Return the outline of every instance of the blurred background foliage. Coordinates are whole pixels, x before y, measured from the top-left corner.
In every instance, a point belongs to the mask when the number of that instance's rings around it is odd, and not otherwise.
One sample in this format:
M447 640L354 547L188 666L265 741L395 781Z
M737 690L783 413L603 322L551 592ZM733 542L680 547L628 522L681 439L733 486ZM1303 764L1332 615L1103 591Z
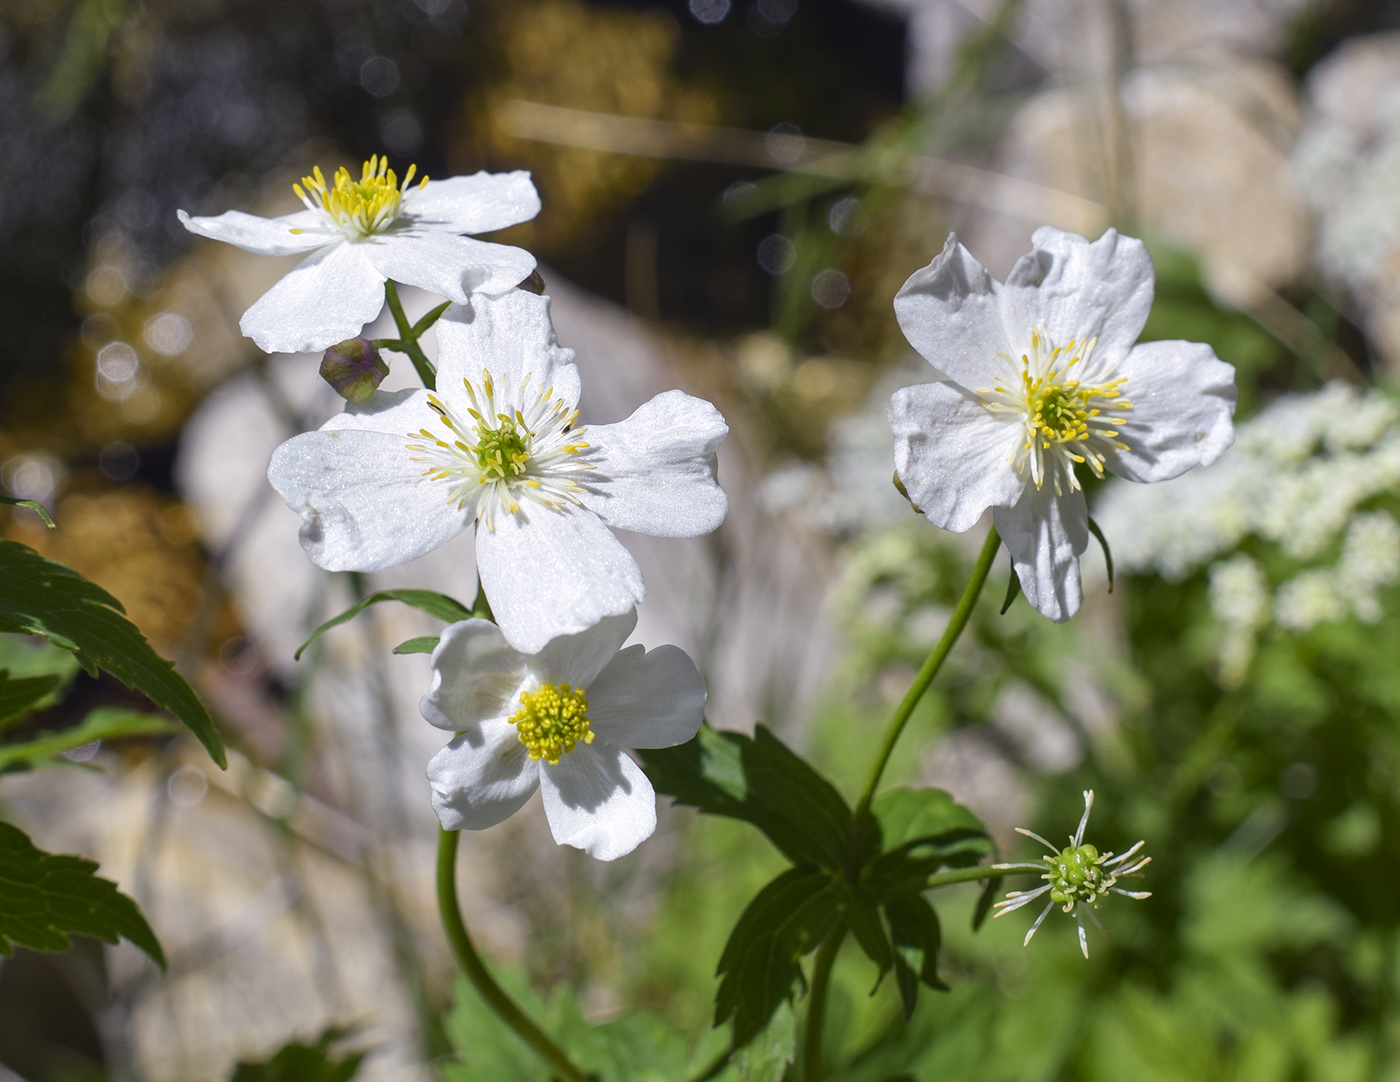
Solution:
M275 277L185 234L174 211L292 210L290 181L314 161L329 166L385 151L435 177L487 168L531 168L546 211L500 238L532 248L553 274L629 310L721 399L774 519L822 550L845 653L806 717L783 733L851 793L871 738L944 622L976 551L914 519L891 492L882 394L911 372L889 299L953 228L982 241L999 275L1041 219L1092 233L1111 223L1149 238L1159 275L1147 337L1207 340L1239 373L1242 421L1334 380L1393 394L1396 235L1387 232L1393 189L1360 219L1379 255L1332 229L1349 188L1306 186L1312 165L1290 154L1355 128L1340 161L1384 170L1400 76L1393 0L1068 5L759 0L10 0L0 12L0 484L52 507L61 529L47 534L28 513L0 509L0 528L111 589L160 651L256 695L266 724L229 732L251 772L231 788L280 831L292 820L254 790L273 769L300 787L306 738L298 682L256 660L245 621L174 482L181 428L209 392L240 372L266 377L266 360L236 332L236 313ZM1255 620L1248 655L1222 666L1226 626L1204 558L1175 575L1130 559L1109 596L1101 570L1082 618L1056 627L1018 603L998 616L1005 568L912 727L898 780L944 785L981 814L1009 855L1026 856L1012 826L1064 832L1077 820L1083 788L1097 791L1094 840L1102 850L1148 839L1150 901L1109 904L1085 965L1067 923L1051 920L1026 950L1023 913L970 933L973 891L943 905L947 995L925 995L910 1022L852 950L838 964L829 1026L832 1078L856 1080L1400 1080L1400 601L1392 574L1363 615L1331 609L1305 626ZM589 1048L605 1078L677 1078L711 1054L712 964L741 906L782 862L738 824L675 815L662 869L641 906L620 873L581 869L543 895L507 859L498 875L529 928L507 977ZM133 1078L102 952L84 949L57 961L23 953L0 966L0 1079ZM417 982L420 1059L445 1079L540 1077L537 1067L432 962L442 949L389 907L401 961ZM287 1032L220 1077L279 1078L302 1056L328 1079L374 1070L375 1051ZM1274 539L1247 532L1209 556L1248 555L1273 592L1305 566ZM1216 121L1188 96L1205 84L1262 132L1261 160L1235 135L1191 141ZM120 692L79 675L70 700L34 722L58 728ZM1395 483L1349 508L1334 535L1357 513L1400 514ZM1277 211L1258 160L1303 178ZM154 753L150 742L120 749L108 770L138 772ZM617 1026L617 1046L581 1021L616 1020L627 1003L650 1013ZM1332 59L1355 55L1362 75L1343 92ZM1261 238L1296 238L1260 265ZM1027 39L1045 25L1061 59ZM1199 41L1172 44L1171 24L1190 27ZM1065 149L1087 127L1093 152ZM630 1066L615 1048L652 1049Z

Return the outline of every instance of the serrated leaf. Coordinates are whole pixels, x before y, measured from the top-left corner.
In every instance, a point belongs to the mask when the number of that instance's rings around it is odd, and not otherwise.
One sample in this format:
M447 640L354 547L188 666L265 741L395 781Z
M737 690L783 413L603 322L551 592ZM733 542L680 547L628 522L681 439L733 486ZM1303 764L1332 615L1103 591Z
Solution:
M430 653L436 648L440 641L440 636L423 636L409 639L395 647L392 652L398 655L421 653Z
M941 943L941 929L936 913L930 904L916 893L888 900L884 908L894 947L894 968L906 1021L913 1015L920 983L939 990L948 990L937 974L937 956Z
M451 597L431 590L413 589L393 589L375 592L363 598L348 609L319 626L297 650L294 656L298 660L304 651L318 638L331 629L347 622L372 605L392 600L407 604L446 622L451 623L471 618L473 612Z
M848 925L859 946L877 967L876 985L871 989L873 994L893 964L893 953L889 937L881 918L878 906L868 893L861 889L847 887L843 897L843 907Z
M781 1002L765 1027L735 1054L731 1062L734 1073L745 1082L782 1082L788 1068L795 1061L797 1034L795 1013L790 1002Z
M840 896L833 878L818 868L791 868L764 887L743 912L723 952L719 966L722 981L716 997L715 1025L733 1016L735 1047L743 1047L767 1026L775 1009L791 995L793 984L803 980L799 959L817 947L840 916Z
M162 735L178 731L178 726L163 716L121 708L103 707L94 710L78 725L64 730L43 734L27 741L0 745L0 774L14 769L19 765L52 758L95 741L142 735Z
M0 733L41 706L62 684L61 676L55 674L25 678L11 677L8 670L0 669Z
M197 736L217 765L226 766L226 755L210 716L187 683L174 670L173 665L156 654L138 628L125 617L121 602L71 569L16 542L0 541L0 623L48 638L54 644L71 651L91 674L102 669L139 691L158 706L171 712Z
M99 864L77 856L47 854L34 846L26 834L12 825L0 822L0 955L10 955L15 945L43 951L62 951L70 947L69 935L91 936L113 944L124 936L164 969L165 961L162 949L134 901L119 892L115 884L94 874Z
M347 1082L357 1074L366 1053L361 1052L333 1053L333 1046L347 1037L347 1030L333 1028L326 1031L312 1044L293 1042L284 1046L264 1062L238 1062L229 1082Z
M872 805L873 835L881 851L869 861L862 873L861 882L881 897L891 896L915 889L931 874L944 867L963 867L976 863L992 850L992 843L979 819L968 809L956 803L947 793L937 789L911 789L900 787L884 792Z
M656 790L707 813L744 820L758 827L795 864L813 864L836 872L844 867L851 838L851 810L837 790L800 757L785 746L767 727L759 725L753 738L737 732L717 731L705 725L693 740L675 747L639 751L643 765Z

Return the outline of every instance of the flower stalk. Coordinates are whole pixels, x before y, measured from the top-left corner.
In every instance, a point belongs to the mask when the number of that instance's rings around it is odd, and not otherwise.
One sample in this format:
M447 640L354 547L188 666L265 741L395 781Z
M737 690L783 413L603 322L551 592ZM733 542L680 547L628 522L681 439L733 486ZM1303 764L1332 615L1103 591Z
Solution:
M490 974L473 944L461 915L455 877L459 832L440 830L437 863L437 893L441 920L458 965L488 1005L532 1048L547 1062L563 1082L588 1082L587 1078L570 1060L565 1052L527 1016Z
M927 690L966 626L988 576L1002 540L994 526L989 532L966 586L940 639L928 656L888 724L878 752L855 810L857 820L867 813L893 750L915 708Z
M384 286L386 299L399 333L399 338L394 340L376 340L374 346L395 350L408 356L425 388L431 391L436 389L436 369L423 351L418 341L421 336L437 319L449 305L443 304L433 309L416 324L409 324L393 280L386 280Z

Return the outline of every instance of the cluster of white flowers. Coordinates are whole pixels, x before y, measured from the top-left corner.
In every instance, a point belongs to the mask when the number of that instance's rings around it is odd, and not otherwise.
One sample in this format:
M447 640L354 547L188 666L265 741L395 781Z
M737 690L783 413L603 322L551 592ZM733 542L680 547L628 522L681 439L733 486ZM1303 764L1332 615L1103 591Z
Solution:
M372 158L357 182L342 168L328 184L318 168L295 189L308 209L272 221L233 211L215 218L181 218L192 231L260 253L314 252L245 313L241 326L263 349L318 350L354 337L380 312L388 278L436 291L453 303L434 326L438 344L436 390L374 391L313 432L302 433L276 448L269 467L269 481L303 520L301 544L314 563L334 571L376 571L407 562L474 528L477 570L495 620L469 619L448 627L432 655L433 682L420 707L427 721L457 734L428 766L434 805L445 828L484 828L509 817L539 787L555 839L608 861L632 851L655 827L655 791L623 748L668 746L691 739L701 725L707 691L694 663L675 647L623 649L644 594L640 569L611 529L687 538L716 530L727 513L727 498L716 482L716 451L729 429L712 404L675 391L660 394L620 423L584 428L577 422L580 378L572 350L558 346L546 298L518 288L536 267L529 252L461 237L530 219L541 206L528 174L477 175L410 186L412 167L401 186L386 163Z
M1115 482L1106 488L1096 509L1096 518L1112 540L1115 563L1125 571L1154 571L1177 582L1201 568L1209 568L1212 611L1226 628L1220 651L1222 681L1237 684L1252 657L1256 632L1270 622L1289 631L1304 631L1320 623L1354 617L1373 622L1382 616L1377 592L1400 579L1400 524L1385 510L1359 510L1375 498L1400 491L1400 405L1386 393L1333 382L1314 394L1285 396L1240 427L1234 452L1216 465L1145 492L1138 487ZM1249 537L1271 544L1293 563L1313 563L1270 590L1264 571L1250 556L1235 551Z

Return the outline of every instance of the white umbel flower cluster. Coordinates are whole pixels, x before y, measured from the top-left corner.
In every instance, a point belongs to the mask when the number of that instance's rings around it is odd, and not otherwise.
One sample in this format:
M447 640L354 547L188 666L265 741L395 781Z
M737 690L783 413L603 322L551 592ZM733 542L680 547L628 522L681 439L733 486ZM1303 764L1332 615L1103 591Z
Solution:
M1157 487L1149 496L1137 487L1114 482L1105 489L1094 514L1113 540L1115 564L1124 571L1152 571L1177 582L1204 567L1210 571L1212 609L1226 629L1220 649L1222 683L1235 684L1243 679L1258 631L1271 623L1293 633L1352 616L1372 623L1383 615L1378 592L1400 580L1400 525L1386 510L1362 510L1371 500L1400 491L1400 405L1387 393L1333 382L1314 394L1285 396L1239 428L1234 451L1215 465ZM1236 549L1249 537L1271 544L1292 561L1312 564L1271 587L1258 563Z

